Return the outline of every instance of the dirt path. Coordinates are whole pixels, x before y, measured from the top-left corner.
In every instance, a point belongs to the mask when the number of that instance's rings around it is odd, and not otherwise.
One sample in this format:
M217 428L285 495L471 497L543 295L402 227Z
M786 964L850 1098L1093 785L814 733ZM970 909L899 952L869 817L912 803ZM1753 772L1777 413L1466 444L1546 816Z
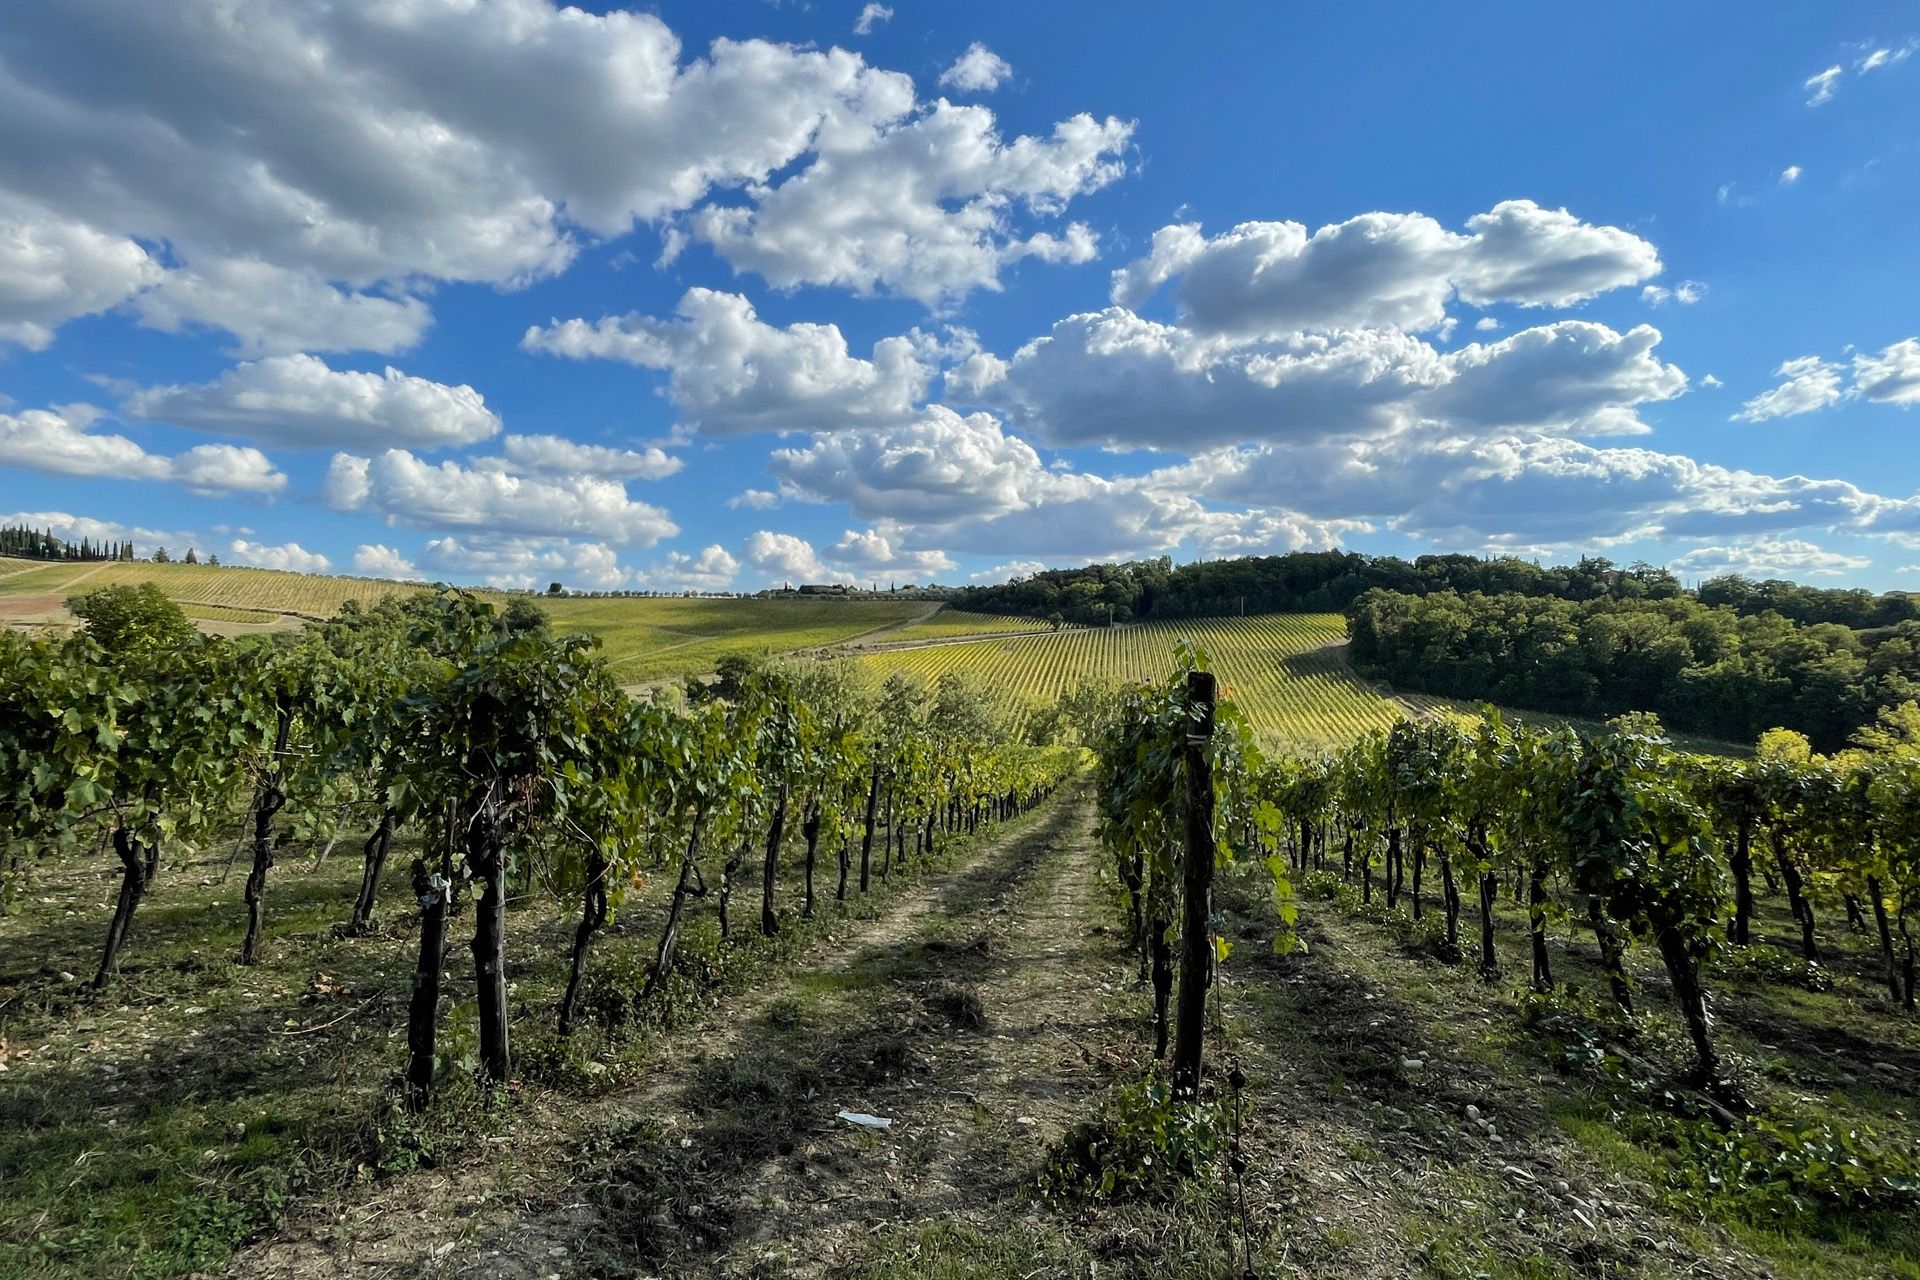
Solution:
M803 1148L847 1173L850 1186L872 1169L859 1154L930 1140L934 1128L898 1103L930 1088L918 1078L928 1038L943 1029L928 1010L965 999L938 974L986 964L1024 972L1023 948L997 953L993 939L1025 888L1051 878L1065 843L1084 842L1090 816L1086 795L1073 793L1027 816L960 868L927 875L885 902L879 915L825 941L784 977L724 1002L703 1024L662 1039L653 1075L635 1088L597 1100L541 1098L510 1134L482 1141L492 1147L450 1167L385 1182L367 1201L313 1216L235 1258L228 1274L247 1277L524 1276L619 1273L728 1274L728 1257L811 1227L764 1207L771 1188L793 1190L785 1162ZM833 1118L840 1107L902 1115L896 1130L876 1135ZM946 1062L939 1073L941 1107L971 1106L955 1100L964 1069ZM979 1037L961 1018L943 1026L948 1035ZM801 1161L808 1186L821 1186L819 1165ZM1025 1131L1010 1114L994 1123Z
M852 1268L892 1240L932 1225L992 1231L997 1220L1029 1209L1031 1177L1042 1149L1085 1113L1087 1100L1105 1081L1102 1061L1091 1047L1119 1033L1099 992L1126 985L1119 947L1098 927L1094 850L1085 805L1075 803L1021 852L921 924L917 947L902 939L868 947L826 973L836 991L809 1003L776 1005L745 1056L715 1066L719 1077L763 1076L770 1052L791 1082L824 1080L823 1104L803 1109L791 1135L763 1159L742 1162L720 1210L732 1228L699 1248L647 1258L671 1275L812 1277ZM829 1118L840 1105L891 1119L890 1128L875 1132ZM694 1098L688 1120L701 1123L702 1100Z

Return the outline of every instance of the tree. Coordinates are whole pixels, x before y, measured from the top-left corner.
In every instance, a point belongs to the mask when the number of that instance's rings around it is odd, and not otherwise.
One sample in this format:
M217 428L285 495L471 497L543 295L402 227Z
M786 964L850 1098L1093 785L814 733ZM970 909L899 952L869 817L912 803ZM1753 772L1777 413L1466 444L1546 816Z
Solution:
M152 582L101 588L67 599L67 609L84 623L89 634L102 649L118 658L142 649L172 649L185 645L196 633L185 613Z

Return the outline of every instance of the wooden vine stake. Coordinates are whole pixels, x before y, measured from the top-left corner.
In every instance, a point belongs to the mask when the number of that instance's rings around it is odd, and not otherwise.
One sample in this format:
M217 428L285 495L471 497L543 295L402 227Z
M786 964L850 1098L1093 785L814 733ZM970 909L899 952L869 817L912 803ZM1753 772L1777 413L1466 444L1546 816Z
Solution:
M1205 1004L1212 977L1215 950L1210 925L1215 856L1213 833L1214 788L1207 748L1213 735L1216 683L1213 673L1191 670L1186 677L1189 718L1184 747L1186 790L1183 871L1183 919L1173 1066L1174 1095L1188 1099L1197 1097L1202 1074Z

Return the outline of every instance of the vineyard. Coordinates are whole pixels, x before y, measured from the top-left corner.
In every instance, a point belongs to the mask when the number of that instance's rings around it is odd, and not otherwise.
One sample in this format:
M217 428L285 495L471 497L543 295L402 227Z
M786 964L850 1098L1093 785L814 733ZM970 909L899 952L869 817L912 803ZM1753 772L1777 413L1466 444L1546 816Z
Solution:
M647 597L541 598L538 605L562 632L596 636L623 683L638 684L712 671L727 656L769 656L829 647L919 621L935 607L923 601L849 600L813 597L793 599L722 599ZM209 629L227 634L298 625L306 619L329 617L348 601L363 605L420 591L418 584L235 567L137 562L55 563L0 559L0 624L65 624L70 622L61 602L70 594L99 587L150 583ZM966 633L975 623L944 621L942 634ZM482 591L479 596L501 605L509 597Z
M940 1276L1634 1276L1920 1278L1920 1024L1913 1011L1920 886L1920 708L1893 710L1842 754L1777 731L1740 759L1681 751L1647 717L1552 728L1457 712L1413 718L1345 673L1328 617L1281 615L966 640L977 623L906 609L857 659L770 661L749 620L779 615L794 653L844 645L848 601L790 601L555 602L618 637L596 648L530 604L447 591L344 604L332 619L228 638L194 626L246 611L84 582L67 629L0 633L0 1265L6 1276L801 1275L847 1280ZM705 649L707 679L633 693L624 653Z
M1243 709L1261 738L1315 746L1341 746L1371 729L1383 729L1409 714L1409 708L1352 675L1339 648L1345 636L1340 616L1330 614L1279 614L1072 630L897 650L863 656L860 662L879 676L902 671L930 681L955 670L970 673L1001 697L1006 713L1018 724L1083 681L1119 683L1156 677L1176 643L1190 639L1211 654L1221 670L1230 673L1227 695Z

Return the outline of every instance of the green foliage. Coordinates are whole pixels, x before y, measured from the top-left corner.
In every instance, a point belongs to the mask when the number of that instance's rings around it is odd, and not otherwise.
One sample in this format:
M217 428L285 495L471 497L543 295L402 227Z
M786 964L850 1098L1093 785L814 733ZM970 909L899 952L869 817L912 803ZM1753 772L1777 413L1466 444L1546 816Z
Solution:
M109 654L124 655L147 648L176 648L187 644L195 634L194 626L179 607L151 582L137 585L117 585L102 587L67 600L67 610L84 623L92 639Z
M1117 1201L1140 1198L1165 1199L1187 1180L1217 1178L1217 1164L1228 1139L1227 1117L1222 1103L1176 1100L1166 1075L1156 1070L1145 1077L1116 1084L1095 1115L1069 1129L1050 1154L1039 1181L1042 1194L1055 1204L1077 1200Z
M1905 1213L1920 1209L1920 1154L1893 1146L1871 1127L1800 1113L1778 1118L1763 1116L1746 1119L1729 1129L1705 1119L1634 1110L1613 1117L1629 1140L1661 1152L1669 1196L1695 1214L1711 1209L1767 1225L1808 1228L1829 1215L1856 1216Z
M1897 597L1900 614L1861 630L1827 620L1799 624L1771 611L1743 612L1686 598L1569 600L1508 594L1425 594L1376 589L1358 597L1345 610L1356 668L1409 689L1578 715L1605 715L1624 710L1654 712L1677 728L1744 742L1782 723L1806 735L1818 750L1836 750L1879 713L1920 696L1920 627L1911 597Z

